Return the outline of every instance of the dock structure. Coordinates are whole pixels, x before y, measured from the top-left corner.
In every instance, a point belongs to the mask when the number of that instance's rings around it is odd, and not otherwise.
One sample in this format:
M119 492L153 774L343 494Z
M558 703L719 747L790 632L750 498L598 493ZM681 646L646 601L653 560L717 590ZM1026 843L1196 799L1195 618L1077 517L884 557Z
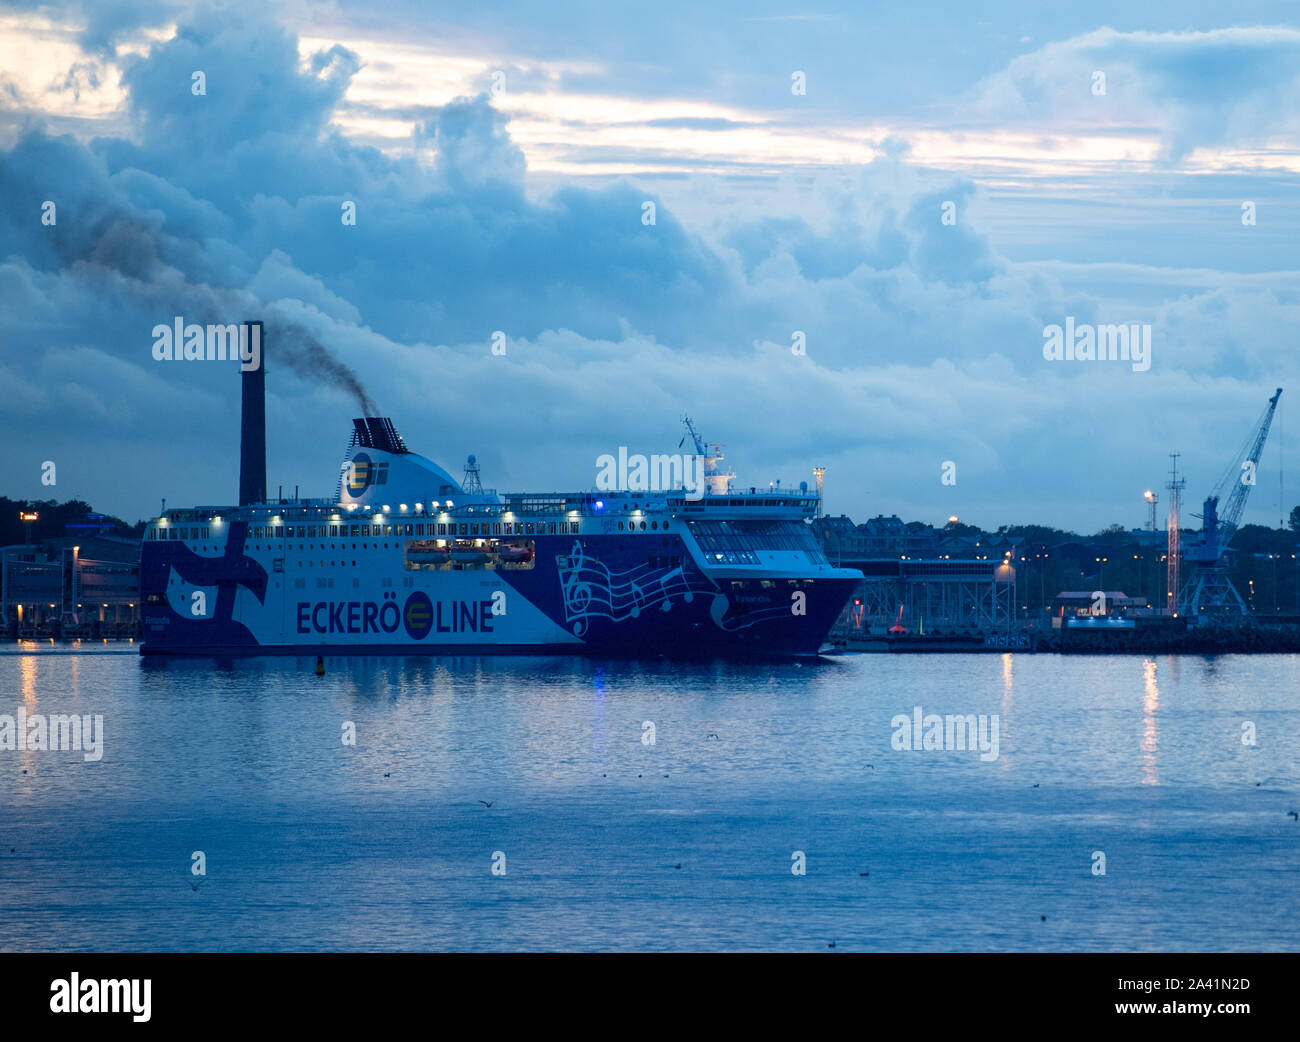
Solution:
M865 576L850 606L850 627L864 632L901 625L910 631L971 630L983 632L1006 632L1015 624L1015 568L1000 559L943 559L884 559L853 561L850 566L861 568Z
M822 539L829 559L842 566L862 571L863 580L836 628L836 634L851 637L902 632L916 636L943 633L1005 634L1016 628L1016 564L1024 551L1023 539L971 530L943 529L882 515L855 526L846 516L819 518L814 527Z

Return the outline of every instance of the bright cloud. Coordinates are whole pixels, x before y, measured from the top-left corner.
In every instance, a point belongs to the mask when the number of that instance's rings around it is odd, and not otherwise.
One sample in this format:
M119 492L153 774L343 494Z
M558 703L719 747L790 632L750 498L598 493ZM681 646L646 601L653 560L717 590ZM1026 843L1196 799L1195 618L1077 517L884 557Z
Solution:
M0 278L5 424L20 433L0 472L11 494L39 494L37 461L57 457L69 491L130 517L146 513L164 493L172 502L211 501L232 482L237 379L210 371L159 368L149 354L151 327L177 314L228 321L266 314L273 422L271 481L311 487L334 473L354 402L340 371L354 373L419 449L449 466L474 451L497 487L585 487L593 458L613 444L669 445L683 410L724 443L744 482L799 481L824 464L832 510L985 521L1032 519L1094 528L1141 514L1135 493L1161 479L1170 447L1209 479L1274 386L1294 383L1300 315L1285 194L1295 189L1290 117L1262 118L1292 90L1290 29L1196 33L1088 31L1025 53L923 115L701 89L703 74L646 89L648 73L593 54L465 33L431 45L415 25L405 39L343 9L299 34L295 8L231 19L216 8L166 8L110 23L44 9L0 21L0 53L10 56L0 158ZM1072 316L1081 322L1153 324L1152 370L1046 362L1043 327ZM343 370L318 371L289 354L315 343ZM723 53L709 82L752 75ZM939 485L941 461L958 461L958 486ZM1087 89L1097 63L1109 72L1104 97ZM1217 98L1204 84L1217 63L1227 69ZM58 225L40 223L43 201L58 202ZM497 329L509 338L505 358L488 349ZM201 67L209 93L193 95L189 77ZM1258 224L1241 223L1243 199L1258 208ZM36 39L50 43L32 62L19 59ZM846 33L845 25L815 22L807 31Z

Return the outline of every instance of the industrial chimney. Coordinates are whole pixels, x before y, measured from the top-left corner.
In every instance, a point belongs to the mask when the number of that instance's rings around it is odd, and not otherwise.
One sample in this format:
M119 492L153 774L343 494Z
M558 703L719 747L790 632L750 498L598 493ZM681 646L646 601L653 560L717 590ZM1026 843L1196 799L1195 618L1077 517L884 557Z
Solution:
M241 432L239 506L266 502L266 457L265 358L262 337L262 321L249 321L241 329L241 341L245 335L256 345L257 355L261 362L256 368L243 370L242 375Z

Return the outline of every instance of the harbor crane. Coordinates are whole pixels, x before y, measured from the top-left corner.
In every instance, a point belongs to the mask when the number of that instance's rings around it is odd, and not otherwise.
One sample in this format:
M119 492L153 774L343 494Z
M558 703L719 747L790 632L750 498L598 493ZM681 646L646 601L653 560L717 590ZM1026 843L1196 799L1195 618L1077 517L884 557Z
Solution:
M1207 616L1247 614L1247 605L1227 577L1226 551L1237 529L1251 490L1255 486L1257 469L1282 391L1279 387L1271 398L1250 435L1211 494L1204 500L1200 538L1184 550L1185 561L1193 567L1182 602L1182 610L1194 620Z

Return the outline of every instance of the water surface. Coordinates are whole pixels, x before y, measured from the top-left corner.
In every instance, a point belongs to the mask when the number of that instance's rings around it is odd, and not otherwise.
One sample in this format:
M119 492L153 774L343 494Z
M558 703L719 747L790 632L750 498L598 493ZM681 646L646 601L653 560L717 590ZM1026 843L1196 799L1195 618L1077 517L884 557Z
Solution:
M1300 824L1286 812L1300 809L1300 656L1064 657L1049 655L858 655L801 665L680 664L555 658L331 659L319 678L312 659L146 662L111 645L64 655L45 650L0 656L0 712L103 714L105 739L100 762L74 752L0 751L0 948L8 950L826 950L1126 950L1297 950ZM920 705L925 713L998 715L999 757L987 763L971 751L895 751L891 719ZM191 874L193 852L206 855L206 877ZM794 852L803 852L806 875L791 874ZM1255 725L1256 745L1242 743L1244 723ZM1106 875L1093 874L1096 851L1105 853ZM356 745L342 742L346 722L355 725ZM495 853L504 855L505 875L492 875Z

